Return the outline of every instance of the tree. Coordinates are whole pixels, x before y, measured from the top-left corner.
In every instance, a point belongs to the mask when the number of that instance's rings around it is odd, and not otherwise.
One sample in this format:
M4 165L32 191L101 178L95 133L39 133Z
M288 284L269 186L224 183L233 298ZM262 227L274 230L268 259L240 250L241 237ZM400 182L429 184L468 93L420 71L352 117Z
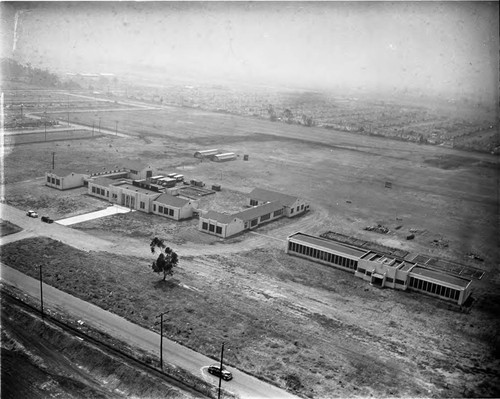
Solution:
M163 280L165 280L167 275L173 275L173 269L178 263L178 255L170 247L166 247L164 240L154 237L150 244L151 252L154 254L157 248L161 251L157 259L152 264L152 268L154 272L159 273L163 272Z
M293 114L291 110L287 108L286 108L283 113L283 118L285 119L286 123L290 123L289 124L293 123Z

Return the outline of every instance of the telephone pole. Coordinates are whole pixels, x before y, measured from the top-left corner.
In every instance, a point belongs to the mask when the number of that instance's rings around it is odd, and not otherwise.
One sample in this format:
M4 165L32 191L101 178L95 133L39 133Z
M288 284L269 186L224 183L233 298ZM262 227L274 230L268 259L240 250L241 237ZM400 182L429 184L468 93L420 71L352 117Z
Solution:
M41 264L36 266L40 267L39 268L39 272L40 290L41 310L42 320L44 320L43 300L43 290L42 271L42 266Z
M222 344L221 354L220 369L219 379L218 394L218 399L220 399L221 391L222 372L223 368L223 361L224 345L224 341Z
M166 311L156 316L157 318L160 317L160 365L162 372L163 370L163 315L166 313L168 313L168 311Z

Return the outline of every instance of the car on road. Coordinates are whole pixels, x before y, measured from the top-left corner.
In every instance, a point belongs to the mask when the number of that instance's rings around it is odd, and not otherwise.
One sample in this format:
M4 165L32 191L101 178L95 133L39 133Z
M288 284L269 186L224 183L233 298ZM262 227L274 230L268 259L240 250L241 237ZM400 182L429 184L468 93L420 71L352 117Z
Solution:
M38 218L38 214L34 211L32 210L28 210L26 214L28 216L34 218Z
M231 372L227 370L223 365L222 368L222 373L220 365L215 364L208 366L208 372L218 377L223 377L221 378L227 381L232 379L233 377Z
M55 222L54 221L54 220L47 216L42 216L41 219L42 222L51 223Z

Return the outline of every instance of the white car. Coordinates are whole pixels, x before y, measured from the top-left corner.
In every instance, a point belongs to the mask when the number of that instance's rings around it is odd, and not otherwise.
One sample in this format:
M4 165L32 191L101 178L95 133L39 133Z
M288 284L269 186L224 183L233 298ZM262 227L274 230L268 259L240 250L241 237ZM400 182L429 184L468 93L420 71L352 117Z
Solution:
M34 211L32 210L28 210L26 214L28 216L34 218L38 218L39 215Z

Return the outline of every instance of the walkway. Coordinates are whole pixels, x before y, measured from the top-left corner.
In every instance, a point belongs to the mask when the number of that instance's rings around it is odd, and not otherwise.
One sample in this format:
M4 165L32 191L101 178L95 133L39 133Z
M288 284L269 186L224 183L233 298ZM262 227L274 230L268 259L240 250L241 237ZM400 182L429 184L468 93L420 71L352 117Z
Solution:
M113 205L105 209L85 214L75 216L64 219L57 220L56 223L67 226L79 223L90 220L96 219L107 216L117 214L123 213L127 213L133 211L129 208L117 205Z

